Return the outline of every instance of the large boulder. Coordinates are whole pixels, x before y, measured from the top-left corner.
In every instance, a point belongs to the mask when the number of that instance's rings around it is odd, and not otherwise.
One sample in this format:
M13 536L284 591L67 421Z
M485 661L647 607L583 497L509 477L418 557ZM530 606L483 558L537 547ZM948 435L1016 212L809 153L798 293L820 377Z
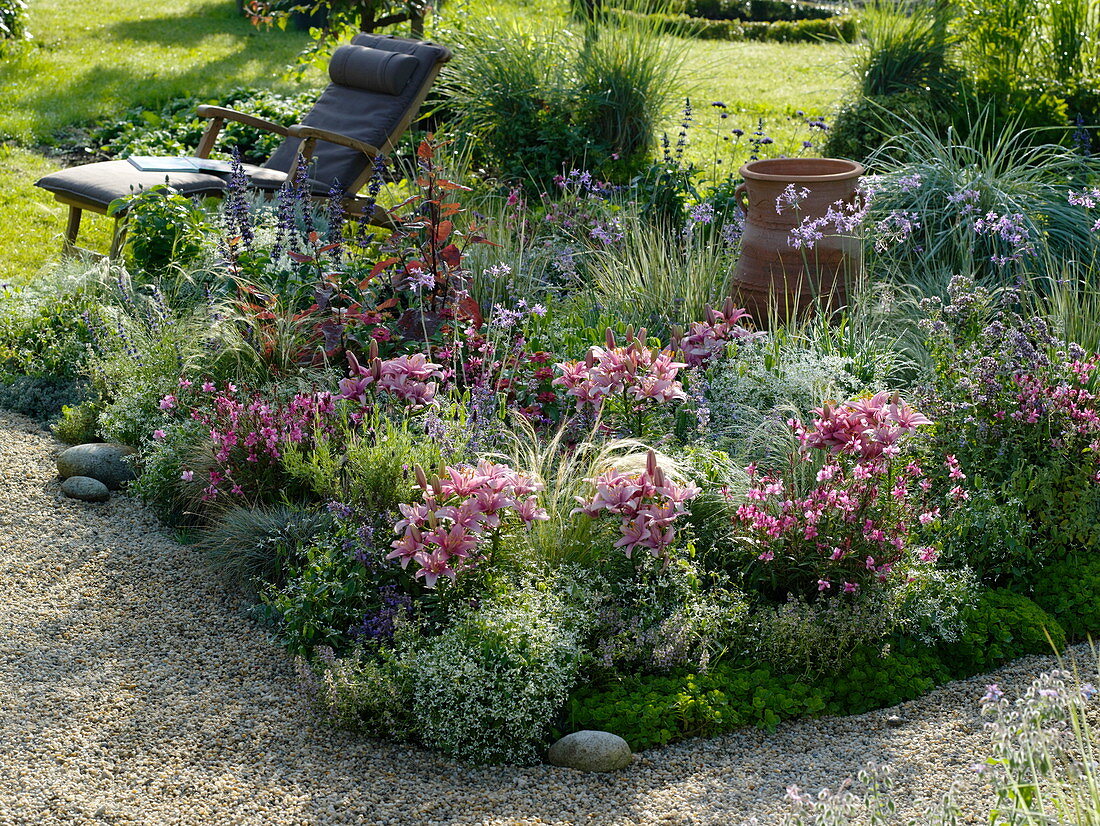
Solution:
M107 501L110 497L110 492L105 484L93 478L85 476L71 476L64 480L61 486L62 493L71 498L87 502L100 502Z
M123 445L104 443L89 443L68 448L57 457L58 473L64 478L82 476L97 480L111 489L117 489L136 478L135 470L127 458L135 453L134 449Z
M585 771L598 772L613 771L627 767L632 762L633 756L628 743L620 736L605 731L583 730L568 735L560 739L551 746L548 755L548 762L553 765Z

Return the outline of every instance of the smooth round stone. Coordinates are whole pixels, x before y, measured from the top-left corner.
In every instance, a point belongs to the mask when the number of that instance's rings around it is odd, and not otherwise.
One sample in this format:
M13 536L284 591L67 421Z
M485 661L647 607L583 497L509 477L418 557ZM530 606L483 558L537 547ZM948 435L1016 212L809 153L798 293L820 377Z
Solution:
M606 772L624 768L632 763L633 757L629 744L620 736L604 731L583 730L565 736L552 745L548 754L548 762L553 765L591 772Z
M93 478L82 476L72 476L64 480L61 486L62 492L70 498L88 502L100 502L107 501L110 497L110 491L104 483Z
M110 489L117 489L136 478L135 470L126 457L133 455L136 450L124 445L101 443L89 443L65 449L57 458L58 473L64 478L79 476L89 477L103 483Z

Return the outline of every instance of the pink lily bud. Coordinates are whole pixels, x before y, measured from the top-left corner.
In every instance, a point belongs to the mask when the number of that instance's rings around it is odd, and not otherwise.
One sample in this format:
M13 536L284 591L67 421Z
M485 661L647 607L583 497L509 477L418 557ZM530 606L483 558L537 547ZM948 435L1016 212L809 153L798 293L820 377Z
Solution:
M616 346L616 342L614 332L609 326L605 331L605 340L606 344L609 349L614 349Z
M377 357L373 359L372 366L372 376L375 382L380 381L382 376L382 363L381 359Z
M365 375L365 371L363 371L353 352L348 350L346 354L350 369L353 374Z
M372 338L368 352L369 360L373 362L375 360L379 358L379 349L377 340L373 339Z
M428 483L426 475L422 467L418 464L414 466L414 472L418 487L425 491L428 489Z

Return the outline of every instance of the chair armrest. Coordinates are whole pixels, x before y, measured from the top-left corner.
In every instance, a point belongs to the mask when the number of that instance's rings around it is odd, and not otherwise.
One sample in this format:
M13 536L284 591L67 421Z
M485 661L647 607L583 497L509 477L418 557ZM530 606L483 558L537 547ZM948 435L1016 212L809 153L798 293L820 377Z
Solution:
M381 154L381 150L376 147L348 136L318 128L299 124L290 127L287 132L290 136L310 141L321 140L356 150L370 157L374 157Z
M290 133L287 127L261 118L224 107L209 105L199 105L196 110L199 117L234 121L267 131L276 133L285 137Z
M284 136L289 134L287 128L276 123L220 106L200 105L196 110L199 117L211 119L195 152L198 157L207 158L213 149L225 121L230 120Z

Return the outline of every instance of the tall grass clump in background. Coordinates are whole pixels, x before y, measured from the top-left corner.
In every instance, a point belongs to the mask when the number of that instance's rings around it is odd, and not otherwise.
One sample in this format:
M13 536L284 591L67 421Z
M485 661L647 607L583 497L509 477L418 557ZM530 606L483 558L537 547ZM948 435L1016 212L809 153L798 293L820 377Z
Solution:
M615 25L591 23L587 38L563 22L536 25L469 18L452 35L457 56L444 72L439 86L445 110L452 116L451 129L464 141L472 141L478 158L503 180L528 182L546 189L553 177L574 168L587 169L604 179L626 182L655 144L658 129L672 100L679 96L679 74L687 52L682 40L668 37L644 20L631 20Z
M859 80L861 93L867 97L883 96L916 89L946 90L956 74L949 62L949 52L953 39L949 29L951 6L942 0L929 3L895 3L873 2L866 7L860 17L864 40L857 48L853 71Z
M1063 82L1070 82L1077 78L1086 77L1095 72L1100 61L1100 3L1095 0L1057 0L1042 4L1048 15L1048 37L1042 41L1046 51L1042 58L1051 68L1055 78Z
M863 38L854 51L851 70L857 84L854 97L838 111L824 149L827 156L863 158L897 130L897 121L920 122L942 134L951 123L964 85L964 72L951 60L954 38L950 24L953 14L951 5L941 0L930 3L870 3L861 14L860 22Z
M607 147L622 159L634 159L654 146L658 136L658 126L680 96L678 80L691 42L670 37L644 18L625 16L613 24L599 27L577 56L577 93L582 114L582 123L599 144Z

